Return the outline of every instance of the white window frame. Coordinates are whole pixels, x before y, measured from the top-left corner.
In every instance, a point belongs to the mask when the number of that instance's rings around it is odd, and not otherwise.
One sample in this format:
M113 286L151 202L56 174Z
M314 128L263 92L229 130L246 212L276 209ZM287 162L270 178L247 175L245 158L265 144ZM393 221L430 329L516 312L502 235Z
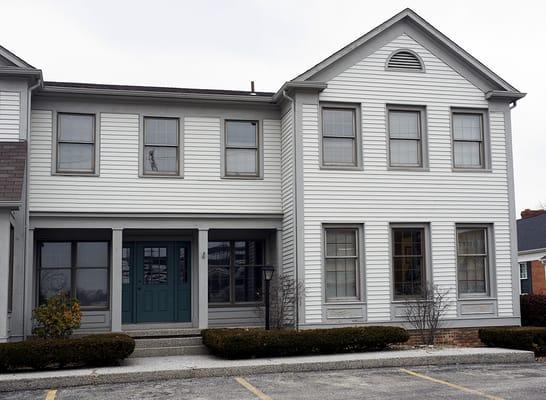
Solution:
M528 267L527 262L522 262L524 263L519 263L519 272L520 280L527 280L529 279L528 272ZM522 275L522 271L525 271L524 275L523 273ZM522 268L523 266L523 270Z

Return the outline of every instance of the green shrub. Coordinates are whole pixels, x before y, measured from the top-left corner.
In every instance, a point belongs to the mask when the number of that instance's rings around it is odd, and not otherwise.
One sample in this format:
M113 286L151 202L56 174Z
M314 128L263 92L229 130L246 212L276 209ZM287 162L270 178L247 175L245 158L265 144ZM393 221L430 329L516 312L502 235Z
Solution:
M546 356L546 328L542 327L517 327L507 328L502 327L498 328L484 328L479 330L479 336L482 342L488 346L501 347L513 349L526 350L533 351L536 356Z
M81 316L80 305L78 299L71 299L65 292L61 292L47 300L47 303L39 306L33 311L34 326L33 333L39 337L44 338L65 338L70 336L74 329L80 328Z
M367 326L362 327L304 330L299 331L293 330L232 329L209 329L202 331L203 343L217 356L230 359L239 359L269 357L280 357L301 355L342 353L371 351L384 349L390 344L406 342L409 338L409 334L402 328L385 326Z
M522 295L520 297L521 319L522 325L527 326L535 326L546 327L546 295Z
M117 334L113 333L92 335L76 338L51 339L33 338L22 342L0 343L0 371L15 370L23 368L42 369L49 367L80 366L96 366L115 365L121 360L126 358L133 352L135 345L134 339L124 334Z

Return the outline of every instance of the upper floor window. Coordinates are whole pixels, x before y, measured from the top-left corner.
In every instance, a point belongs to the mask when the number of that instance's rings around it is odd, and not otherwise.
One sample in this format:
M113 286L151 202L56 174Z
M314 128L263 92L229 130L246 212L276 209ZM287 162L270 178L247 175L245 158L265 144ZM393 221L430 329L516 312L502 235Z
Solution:
M143 171L145 175L178 175L179 171L179 120L175 118L144 117L144 163Z
M408 50L398 50L393 53L389 58L387 62L386 68L388 69L408 71L414 71L419 72L424 70L423 64L419 56L412 51Z
M404 108L389 107L388 111L389 125L389 154L390 166L395 167L423 167L423 132L422 115L424 112L420 109L413 107L402 107Z
M224 145L225 149L224 168L224 175L227 177L259 177L259 144L258 121L251 121L225 120L225 136Z
M358 164L357 141L356 120L356 108L345 108L323 107L322 110L322 166L356 167Z
M57 130L57 150L56 171L61 172L91 174L95 172L95 116L87 114L58 113Z
M455 168L485 168L485 146L484 123L484 112L453 112L452 118L453 132L453 162Z
M457 229L457 263L458 285L459 295L478 294L487 295L489 290L488 279L489 252L488 249L488 228L483 226L477 227L459 227Z

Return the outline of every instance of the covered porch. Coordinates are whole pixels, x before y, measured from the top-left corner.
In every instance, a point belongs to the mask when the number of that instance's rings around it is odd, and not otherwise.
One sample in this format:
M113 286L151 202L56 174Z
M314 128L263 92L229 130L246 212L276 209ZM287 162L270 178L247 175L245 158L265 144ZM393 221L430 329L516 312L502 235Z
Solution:
M82 311L81 332L108 331L117 332L168 329L200 329L223 326L229 327L262 325L261 311L263 279L262 266L271 264L278 272L281 247L281 220L276 216L194 218L177 216L116 218L100 217L33 215L31 219L31 227L28 240L32 244L26 267L33 280L28 283L25 334L30 335L32 308L62 289L80 300Z

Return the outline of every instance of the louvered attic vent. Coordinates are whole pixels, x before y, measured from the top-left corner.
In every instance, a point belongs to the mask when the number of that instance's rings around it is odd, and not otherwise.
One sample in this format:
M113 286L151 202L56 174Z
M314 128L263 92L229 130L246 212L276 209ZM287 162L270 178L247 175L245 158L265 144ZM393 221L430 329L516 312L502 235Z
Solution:
M402 50L394 53L390 58L387 64L387 69L407 70L418 71L422 71L423 67L420 59L413 53L409 51Z

